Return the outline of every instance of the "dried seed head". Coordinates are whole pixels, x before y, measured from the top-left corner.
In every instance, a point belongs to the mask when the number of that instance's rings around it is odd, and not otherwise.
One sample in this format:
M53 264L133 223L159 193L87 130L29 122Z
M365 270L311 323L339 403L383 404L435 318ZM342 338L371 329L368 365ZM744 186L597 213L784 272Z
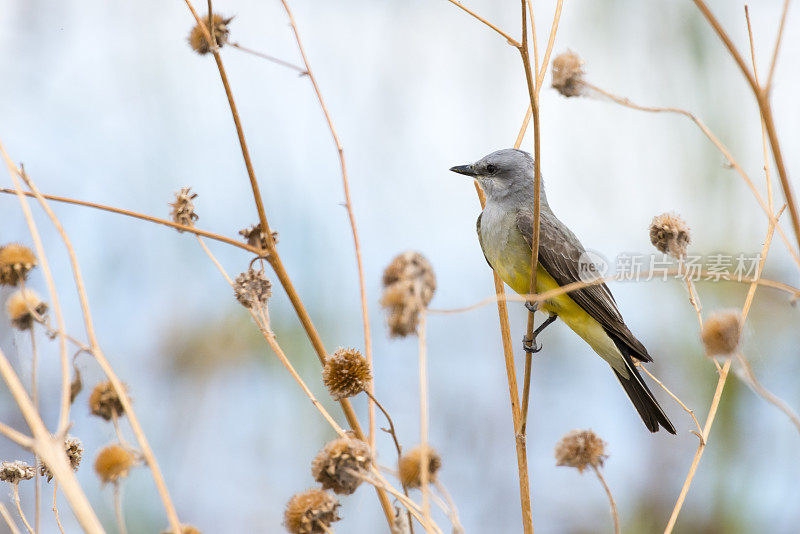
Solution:
M322 370L324 383L331 395L336 400L351 397L360 393L368 388L372 378L370 367L365 357L358 350L351 348L347 349L341 348L326 359Z
M66 436L64 444L65 452L71 467L75 471L77 471L82 459L83 448L80 440L71 436ZM53 479L53 474L43 461L40 465L40 474L46 478L49 483Z
M191 48L196 52L201 55L207 54L211 51L210 40L206 38L204 31L200 25L196 24L192 29L189 35L188 40ZM214 26L214 30L213 35L217 45L221 48L228 40L230 31L228 25L234 17L225 18L218 14L214 13L212 18ZM211 26L207 15L201 19L209 33L211 33Z
M97 384L90 395L89 401L89 405L91 413L108 421L115 417L123 416L124 412L124 408L117 393L114 388L112 382L108 381Z
M580 96L584 88L583 77L585 73L583 67L585 63L583 59L577 54L569 50L557 56L553 59L552 66L552 87L559 91L563 96L567 97Z
M175 201L169 204L172 208L170 215L174 222L186 226L193 227L195 222L200 217L195 213L193 201L198 195L191 192L191 187L184 187L175 193ZM178 229L178 232L183 232L183 230Z
M399 477L402 484L407 488L417 488L422 486L422 461L423 448L420 446L401 456L399 460ZM441 458L437 452L432 448L427 446L428 481L430 482L434 481L437 473L441 466Z
M331 489L337 494L343 494L348 495L354 493L362 480L353 472L360 472L367 469L371 462L372 458L368 444L360 440L343 437L330 442L320 451L312 463L312 475L316 481L320 483L324 489Z
M201 534L201 531L197 528L191 525L181 525L181 534ZM174 534L174 530L169 529L164 531L160 534Z
M432 266L425 257L416 252L409 251L401 254L394 258L384 272L383 279L384 290L381 300L381 304L388 312L387 321L391 337L403 337L416 333L419 321L419 314L430 302L436 289L436 279Z
M266 304L271 295L271 284L262 270L257 271L251 268L246 272L240 274L236 279L234 286L235 297L241 304L247 308L251 308L259 302L262 306Z
M565 466L577 468L581 474L587 466L596 467L602 466L604 461L607 457L605 453L605 442L600 438L591 430L573 430L563 436L557 444L555 450L555 455L558 466Z
M19 330L29 330L33 323L35 315L41 317L45 315L48 309L47 303L42 302L38 294L31 290L26 289L17 291L9 297L6 305L7 313L12 325Z
M261 224L259 223L239 231L239 234L243 236L245 240L250 246L266 250L268 249L268 243L266 233L261 230ZM278 233L273 231L272 236L273 241L276 245L278 242Z
M13 286L18 285L20 281L27 279L28 272L37 265L37 260L35 255L29 248L19 244L11 243L0 248L0 285L9 285Z
M23 480L31 480L35 475L35 468L22 461L7 462L3 461L0 465L0 481L4 481L13 485L17 484Z
M131 468L136 464L136 459L135 455L122 446L115 444L106 447L101 450L96 459L94 467L96 473L103 483L107 483L111 482L116 483L119 479L127 477Z
M287 504L284 516L284 526L290 534L322 534L329 531L330 524L339 520L337 510L340 505L337 499L328 492L315 488L294 495Z
M737 351L740 340L742 327L741 320L741 314L737 311L721 311L713 314L704 321L701 336L705 349L706 353L709 357L716 356L729 356Z
M687 251L687 247L690 243L690 229L682 218L676 214L672 213L664 213L653 218L649 229L651 242L658 250L675 258L680 259L686 256Z

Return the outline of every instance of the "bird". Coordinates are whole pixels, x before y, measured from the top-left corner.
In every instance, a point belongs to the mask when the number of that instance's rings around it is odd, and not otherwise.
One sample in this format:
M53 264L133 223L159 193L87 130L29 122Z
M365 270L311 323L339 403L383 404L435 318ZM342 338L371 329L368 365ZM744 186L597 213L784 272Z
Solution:
M530 293L532 235L533 231L534 159L529 153L518 149L502 149L494 152L471 164L455 166L449 170L476 179L486 195L485 207L477 219L477 232L481 248L490 267L516 292L523 295ZM525 302L525 306L531 311L542 311L550 315L535 331L531 339L523 337L523 349L529 353L538 352L542 347L536 343L536 336L559 318L608 363L646 426L653 433L662 427L671 434L676 434L674 427L637 370L634 362L653 362L645 347L634 335L625 323L614 298L606 284L600 283L558 295L540 303ZM540 193L539 238L538 263L535 292L539 293L582 280L581 271L590 262L589 268L597 269L581 243L570 229L556 217L549 205L543 186Z

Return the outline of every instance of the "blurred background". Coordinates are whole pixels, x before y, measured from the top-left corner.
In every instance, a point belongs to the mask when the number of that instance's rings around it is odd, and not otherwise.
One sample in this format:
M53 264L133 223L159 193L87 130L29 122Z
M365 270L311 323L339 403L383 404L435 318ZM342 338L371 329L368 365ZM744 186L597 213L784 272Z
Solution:
M467 306L493 294L493 282L474 233L479 206L472 183L447 170L514 143L528 100L519 55L500 38L445 0L296 2L291 3L310 59L344 145L363 250L374 344L376 395L392 414L402 443L411 448L420 436L416 338L389 340L378 303L382 270L397 253L410 249L421 251L435 267L439 285L432 308ZM131 393L182 519L207 533L280 532L284 505L291 495L313 485L309 462L333 433L279 363L192 236L120 216L68 205L54 205L79 254L101 344ZM257 218L227 103L212 57L193 54L185 40L194 22L182 1L0 1L0 138L13 158L21 162L42 191L166 217L176 189L192 186L201 228L233 237ZM651 253L647 227L654 214L675 210L692 226L692 253L759 253L768 227L766 219L742 180L693 124L678 115L652 115L585 98L565 99L550 88L549 72L541 94L543 174L551 207L587 246L610 258L622 253ZM553 446L571 428L591 428L609 443L606 475L628 532L662 532L698 445L689 416L657 387L653 389L678 429L678 436L648 433L605 363L558 322L545 333L534 363L528 445L535 528L542 532L604 532L612 530L606 497L594 476L554 465ZM328 348L363 345L357 276L336 153L309 81L290 70L227 47L222 53L243 121L271 226L280 233L279 251ZM755 101L734 63L691 3L624 0L571 0L565 3L554 52L572 49L585 58L588 81L642 104L684 107L705 119L764 192L759 119ZM467 532L521 532L513 433L496 309L493 304L464 314L429 317L430 440L444 458L440 477L454 496ZM800 516L798 434L786 418L732 375L676 533L796 532ZM656 360L650 367L704 421L718 376L703 353L694 312L680 281L611 284L624 317ZM795 408L800 407L799 311L785 294L761 287L748 320L743 349L763 383ZM776 121L790 177L800 174L799 32L800 10L791 10L772 92ZM216 9L233 16L231 40L289 61L301 62L280 2L217 1ZM87 449L78 476L110 532L116 531L111 487L102 488L91 468L98 449L114 439L112 426L88 414L88 391L103 375L89 357L78 358L87 390L75 400L73 432ZM277 338L313 390L340 421L344 418L322 388L318 362L283 292L277 287L270 305ZM124 484L126 517L132 533L158 532L168 525L149 472L138 468ZM72 334L85 335L64 247L44 215L35 209ZM365 487L344 499L338 532L371 533L387 530L373 491ZM783 2L766 0L751 6L756 59L765 76ZM48 424L56 424L58 377L56 345L41 338L42 410ZM735 283L699 283L704 311L741 306L748 286ZM0 195L0 241L32 244L16 198ZM519 33L519 8L514 2L471 0L468 5L515 36ZM30 340L1 322L0 345L26 380L30 373ZM715 1L711 4L743 54L749 49L742 3ZM764 276L798 286L798 270L776 235ZM208 242L230 274L246 270L250 258L239 249ZM0 388L0 419L23 430L24 423L6 388ZM535 2L541 55L556 2ZM516 351L525 326L525 309L514 303L511 316ZM396 458L389 437L378 436L380 461L393 466ZM2 439L0 459L32 459ZM59 504L68 533L79 530L64 500ZM33 272L29 285L46 295L41 271ZM32 483L22 486L25 507L32 515ZM43 532L56 532L47 504ZM366 403L359 397L354 406L366 422ZM522 147L533 151L531 134Z

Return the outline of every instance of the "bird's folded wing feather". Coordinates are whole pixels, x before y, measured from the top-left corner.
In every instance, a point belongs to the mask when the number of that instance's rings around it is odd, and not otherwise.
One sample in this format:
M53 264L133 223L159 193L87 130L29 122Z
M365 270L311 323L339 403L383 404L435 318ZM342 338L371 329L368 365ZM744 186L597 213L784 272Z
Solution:
M561 286L580 281L579 266L580 257L586 252L584 248L572 232L552 214L544 214L540 219L539 246L539 261L542 266L555 280ZM634 356L643 361L652 361L645 348L627 328L607 285L603 283L568 292L569 296L610 334L615 336L632 350ZM517 216L517 227L529 245L532 245L533 218L531 213L521 210Z

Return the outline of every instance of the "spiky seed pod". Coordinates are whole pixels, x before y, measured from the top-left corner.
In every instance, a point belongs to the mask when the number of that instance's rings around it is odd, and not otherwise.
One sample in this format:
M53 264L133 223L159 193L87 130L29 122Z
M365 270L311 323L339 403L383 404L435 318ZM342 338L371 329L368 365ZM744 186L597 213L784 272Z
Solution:
M318 454L312 462L312 475L316 481L320 483L324 489L332 489L334 493L348 495L354 493L362 480L352 472L359 472L367 470L372 460L369 445L361 440L344 437L329 442Z
M387 321L391 337L403 337L416 333L419 321L419 315L432 299L436 288L436 278L432 267L426 258L417 252L409 251L396 256L385 270L383 277L384 290L380 303L388 312Z
M552 66L552 87L559 91L563 96L568 97L580 96L584 89L583 77L585 73L583 69L585 62L579 55L569 49L567 52L558 55L553 59Z
M292 534L322 534L328 531L331 524L340 519L336 511L340 505L336 497L325 491L315 488L294 495L287 504L284 516L284 525L287 531Z
M210 42L206 37L200 24L195 24L190 33L188 39L191 48L196 52L201 55L207 54L211 51ZM215 12L212 17L214 28L214 39L220 48L228 41L230 31L228 25L234 17L225 18ZM212 29L207 15L201 19L210 35Z
M26 290L18 290L9 297L6 306L7 313L12 326L20 330L28 330L32 327L35 315L44 316L48 309L48 305L42 301L37 293L32 290L24 289Z
M127 477L131 468L136 465L136 458L134 454L120 445L114 444L105 447L99 453L95 461L94 468L98 476L103 483L116 483L122 478Z
M422 484L423 447L419 446L400 457L398 464L400 482L407 488L419 488ZM438 471L441 467L442 463L440 455L432 448L427 446L428 482L434 481Z
M64 444L65 452L73 472L78 470L84 450L79 439L71 436L66 436ZM42 462L40 465L40 474L46 478L49 483L54 476L46 464Z
M124 415L124 408L118 395L111 382L106 382L98 383L93 390L90 396L89 401L90 412L95 415L109 421L114 417L119 417Z
M368 389L372 378L371 369L365 357L357 350L353 348L340 348L326 359L322 371L324 383L333 398L337 400L354 396Z
M170 215L174 222L186 226L193 227L195 222L200 217L195 213L193 201L198 195L191 192L191 187L184 187L175 193L175 201L169 204L172 208ZM184 232L178 228L178 232Z
M239 233L250 246L264 250L268 249L268 243L266 233L261 230L261 224L259 223L239 231ZM277 244L279 238L278 233L273 231L272 234L272 238L275 244Z
M707 356L729 356L736 352L740 342L742 326L741 321L741 314L737 311L720 311L713 314L704 321L701 336Z
M607 457L605 450L606 443L591 430L572 430L563 436L556 446L555 451L555 455L558 466L565 466L577 468L582 473L588 466L595 467L601 467L604 461Z
M649 230L651 243L661 252L669 255L677 259L680 259L686 256L687 248L691 240L690 229L683 219L675 213L664 213L653 218Z
M35 475L35 468L25 462L21 461L8 462L4 461L0 466L0 481L4 481L13 485L17 484L23 480L31 480Z
M181 525L181 534L201 534L201 531L197 527L190 525ZM163 530L161 534L174 534L174 532L171 528L167 530Z
M27 279L29 271L37 265L37 259L34 253L27 247L20 244L13 243L0 247L0 285L5 285L16 286L23 280Z
M266 304L271 295L271 283L267 278L263 270L257 271L252 268L236 277L234 286L234 291L236 299L246 308L252 308L259 302L262 306Z

